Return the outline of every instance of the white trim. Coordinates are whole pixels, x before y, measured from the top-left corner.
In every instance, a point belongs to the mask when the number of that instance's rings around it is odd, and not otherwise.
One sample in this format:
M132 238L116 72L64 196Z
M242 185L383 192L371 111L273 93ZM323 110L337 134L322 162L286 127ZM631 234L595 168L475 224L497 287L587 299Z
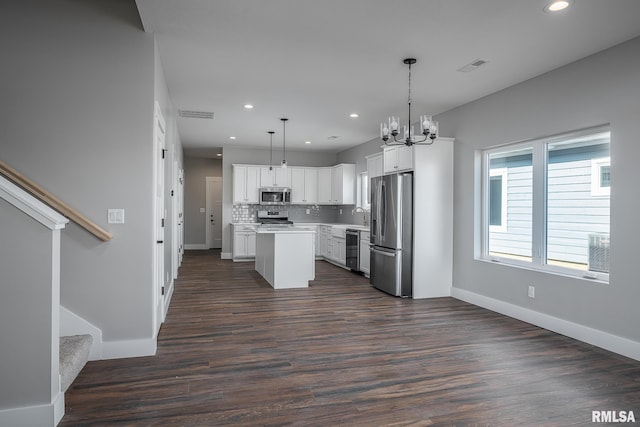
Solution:
M56 426L61 420L64 415L64 393L58 393L50 404L4 409L0 409L0 426Z
M93 341L89 356L89 360L101 360L102 348L102 332L99 328L83 318L61 305L60 306L60 336L67 336L87 334L92 336Z
M221 252L221 259L232 259L233 257L231 252Z
M135 357L152 356L156 354L157 346L156 338L148 338L146 339L127 340L117 341L107 341L102 343L102 360Z
M506 302L454 287L451 292L453 297L467 302L543 328L613 352L640 361L640 342L635 341L586 326L552 316Z
M0 197L42 224L52 230L65 228L69 220L39 200L5 178L0 175Z
M164 317L166 318L170 304L174 291L174 281L172 278L168 286L168 289L165 296L165 308Z
M208 250L208 248L206 246L206 244L185 244L184 247L185 250Z

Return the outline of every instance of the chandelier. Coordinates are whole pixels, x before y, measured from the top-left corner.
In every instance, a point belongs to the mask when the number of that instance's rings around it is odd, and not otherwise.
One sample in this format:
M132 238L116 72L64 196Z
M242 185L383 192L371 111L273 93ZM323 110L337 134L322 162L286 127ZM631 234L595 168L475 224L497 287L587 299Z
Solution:
M386 145L404 145L411 146L415 144L420 144L431 145L438 136L438 122L433 121L432 116L420 115L420 131L422 137L414 135L414 127L411 123L411 66L418 61L414 58L407 58L402 61L409 66L408 81L408 121L403 127L403 139L398 139L400 125L400 121L399 117L391 116L386 123L384 122L380 124L380 136Z

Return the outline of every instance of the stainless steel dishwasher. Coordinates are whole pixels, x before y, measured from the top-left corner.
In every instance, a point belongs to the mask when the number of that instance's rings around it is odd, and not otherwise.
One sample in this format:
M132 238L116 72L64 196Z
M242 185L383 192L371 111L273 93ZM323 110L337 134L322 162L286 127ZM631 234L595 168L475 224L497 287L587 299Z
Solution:
M360 271L359 252L360 231L355 229L346 229L346 266L352 270L357 272Z

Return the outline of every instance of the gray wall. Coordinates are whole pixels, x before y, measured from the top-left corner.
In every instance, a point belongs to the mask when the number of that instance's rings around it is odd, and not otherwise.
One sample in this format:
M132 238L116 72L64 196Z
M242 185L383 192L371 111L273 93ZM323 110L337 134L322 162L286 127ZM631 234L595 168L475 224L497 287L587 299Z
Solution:
M4 200L0 198L0 216L2 223L0 230L0 388L0 410L15 407L22 407L51 404L52 396L52 341L51 332L54 328L52 321L52 286L53 240L52 231Z
M206 232L205 213L200 213L200 208L206 208L206 177L222 177L222 160L218 159L191 157L187 156L184 160L185 180L184 188L185 230L185 244L199 244L204 245L206 242Z
M152 260L153 224L152 125L157 78L154 73L154 37L142 31L135 2L103 0L77 2L28 0L5 5L0 16L0 45L5 53L4 66L0 68L0 81L4 82L0 108L0 155L2 159L114 234L112 241L103 243L71 223L62 234L61 300L63 305L102 329L104 341L152 340L154 336L152 321ZM124 208L126 224L107 225L107 208Z
M637 246L640 241L637 213L640 208L637 185L640 180L640 145L638 141L640 129L640 37L630 41L438 116L441 126L441 135L455 136L454 237L453 286L459 288L640 342L640 311L637 307L640 296L637 275ZM540 137L593 126L611 123L611 154L612 174L611 205L611 265L610 284L603 284L473 260L479 222L475 218L480 200L474 159L475 151L500 144ZM527 298L527 285L536 286L536 299Z
M351 163L356 164L356 177L362 172L367 171L366 156L373 154L382 152L383 150L382 146L383 144L379 138L377 138L347 150L345 150L337 154L338 163ZM338 216L338 222L356 224L360 225L363 224L363 214L359 212L352 214L353 206L347 206L342 210L342 214Z
M231 229L230 225L232 217L233 196L232 175L232 164L244 164L269 165L269 150L229 148L225 147L223 151L223 216L222 220L223 224L223 234L222 253L231 253ZM327 152L309 152L287 151L286 154L287 161L290 166L331 166L337 163L335 153ZM275 165L281 161L281 152L274 151L273 156Z

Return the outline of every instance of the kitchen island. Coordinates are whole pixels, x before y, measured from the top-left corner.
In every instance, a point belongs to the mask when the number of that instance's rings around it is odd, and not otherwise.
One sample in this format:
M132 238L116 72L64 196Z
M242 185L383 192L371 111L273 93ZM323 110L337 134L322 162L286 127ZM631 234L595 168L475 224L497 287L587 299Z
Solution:
M256 227L256 245L255 270L263 276L274 289L308 288L308 282L315 279L315 231L300 227L290 226L288 227Z

